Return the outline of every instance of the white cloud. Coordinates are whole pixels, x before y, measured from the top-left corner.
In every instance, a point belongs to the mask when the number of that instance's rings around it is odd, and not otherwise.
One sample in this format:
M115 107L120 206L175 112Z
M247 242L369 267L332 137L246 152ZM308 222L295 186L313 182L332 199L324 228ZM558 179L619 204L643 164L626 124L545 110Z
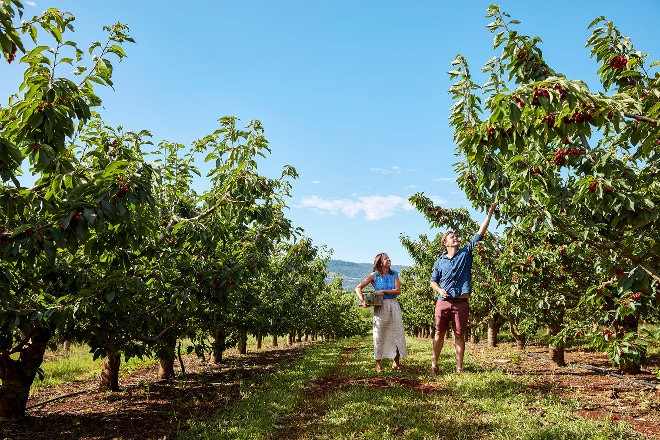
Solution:
M373 172L385 175L394 174L399 174L400 172L400 167L396 166L392 167L388 169L384 168L372 168L368 169L372 172Z
M438 182L454 182L456 181L456 177L440 177L438 178L434 178L433 181Z
M32 1L25 1L25 5L26 4L29 6L34 7L36 6L36 2Z
M361 212L363 212L366 219L370 221L377 221L395 215L396 211L403 210L407 211L415 209L410 204L407 199L393 195L386 196L364 196L353 199L336 199L328 200L315 196L306 197L300 203L300 207L310 208L321 213L327 213L335 215L342 214L352 218Z

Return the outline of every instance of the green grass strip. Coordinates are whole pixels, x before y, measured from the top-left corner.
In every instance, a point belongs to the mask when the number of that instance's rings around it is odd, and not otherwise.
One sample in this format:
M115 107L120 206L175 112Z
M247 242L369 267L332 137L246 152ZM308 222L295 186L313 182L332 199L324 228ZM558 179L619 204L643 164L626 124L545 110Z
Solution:
M309 347L305 356L301 362L282 372L270 374L264 386L245 387L241 383L241 399L221 414L217 420L194 423L191 430L181 433L180 439L211 439L215 440L226 439L261 439L269 437L274 431L281 427L279 423L293 413L301 397L302 389L327 373L340 358L344 348L356 343L357 339L353 338L313 345Z

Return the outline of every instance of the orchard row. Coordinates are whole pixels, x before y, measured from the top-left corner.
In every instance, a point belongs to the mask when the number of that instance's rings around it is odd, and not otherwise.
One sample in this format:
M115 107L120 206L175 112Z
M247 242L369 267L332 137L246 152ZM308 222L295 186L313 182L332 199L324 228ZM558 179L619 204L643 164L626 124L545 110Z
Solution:
M16 0L3 0L0 4L0 45L7 62L26 66L23 82L7 107L0 108L0 334L0 418L23 416L31 384L40 370L46 348L65 341L87 344L95 357L104 358L99 388L116 391L121 358L149 356L160 360L159 377L169 380L182 338L190 341L189 351L218 363L228 347L244 348L248 336L335 338L365 333L365 324L352 299L342 292L340 283L325 285L327 255L284 216L295 168L286 165L277 179L259 174L256 161L270 152L261 122L254 120L241 129L235 117L222 117L219 129L188 146L164 141L153 147L150 132L108 127L97 110L101 101L94 89L112 85L113 62L124 58L124 46L132 41L127 28L119 23L107 28L107 42L92 44L86 52L65 36L72 30L73 16L53 9L20 24L22 5ZM200 157L210 164L210 171L203 178L196 164ZM28 186L21 182L31 177L35 182ZM208 190L198 191L200 179ZM59 75L74 70L70 77Z

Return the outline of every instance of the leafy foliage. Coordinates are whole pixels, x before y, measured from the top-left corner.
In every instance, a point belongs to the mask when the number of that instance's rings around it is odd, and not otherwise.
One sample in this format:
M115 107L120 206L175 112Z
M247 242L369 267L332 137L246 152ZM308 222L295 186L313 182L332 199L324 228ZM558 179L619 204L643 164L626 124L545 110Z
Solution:
M68 340L86 343L95 357L112 360L102 374L101 389L116 389L119 358L157 356L162 362L173 361L176 341L182 337L191 340L190 350L204 357L210 346L217 360L225 348L244 342L247 332L260 335L295 332L330 337L350 336L364 331L363 323L352 302L324 283L326 256L283 215L296 170L287 164L277 179L259 174L257 158L266 158L270 150L261 121L255 120L240 128L236 116L221 117L219 129L188 146L163 141L154 149L150 133L106 126L98 110L101 100L94 89L112 86L113 61L125 58L124 45L133 42L127 26L119 23L106 27L106 42L93 42L86 51L64 36L73 31L73 15L52 9L17 26L13 23L22 16L22 4L16 0L2 0L0 7L0 46L7 63L17 61L25 66L24 82L0 112L0 335L0 417L22 417L31 383L39 372L46 345ZM195 162L200 156L212 164L208 177L210 189L198 193L193 181L201 176ZM278 322L270 321L276 303L279 307ZM26 187L21 180L34 180L34 186Z
M615 364L622 366L635 365L644 358L643 349L624 351L621 345L630 340L638 340L637 330L640 320L657 320L660 295L658 291L660 254L656 205L660 200L660 185L657 178L660 140L660 90L656 62L648 64L647 55L635 49L629 39L621 35L613 23L600 16L588 26L594 30L586 44L599 64L598 74L604 91L591 91L583 81L568 79L545 62L540 46L542 40L521 35L513 29L517 22L495 5L487 9L488 28L494 35L494 50L501 50L483 67L489 79L482 87L474 83L466 59L458 54L448 75L454 82L449 91L455 101L450 118L460 160L455 166L459 184L476 208L493 201L500 204L499 222L513 227L507 231L514 255L532 259L538 267L533 277L523 276L514 265L504 280L514 291L522 287L537 305L535 317L550 304L560 302L563 308L569 298L580 298L569 301L580 310L577 326L595 324L616 328L617 343L610 346ZM550 284L540 274L551 272L553 277L561 276L561 258L537 251L560 241L571 251L572 271L563 282ZM548 288L553 290L552 295L543 297ZM547 285L538 291L541 282Z

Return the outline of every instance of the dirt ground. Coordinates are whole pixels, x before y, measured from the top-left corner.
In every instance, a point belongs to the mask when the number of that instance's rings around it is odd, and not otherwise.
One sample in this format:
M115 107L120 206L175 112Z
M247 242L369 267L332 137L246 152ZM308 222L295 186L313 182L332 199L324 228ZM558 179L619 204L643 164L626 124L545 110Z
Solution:
M268 349L241 356L229 353L222 365L211 365L193 357L184 357L185 375L172 383L156 382L156 368L137 371L119 379L123 390L118 393L100 393L96 391L97 381L74 382L61 386L42 389L30 396L26 419L0 423L0 440L24 440L80 439L91 440L130 439L171 439L190 419L201 420L209 418L240 397L240 384L259 384L265 379L264 372L273 372L286 368L304 355L305 346ZM488 349L482 344L468 347L469 354L487 366L495 366L517 377L530 388L555 393L567 400L580 401L576 414L589 418L624 420L647 439L660 439L660 390L645 384L659 382L651 371L660 368L660 355L652 358L641 374L630 378L618 377L595 369L601 369L615 374L603 354L569 348L566 353L567 367L557 368L547 359L544 347L529 347L522 353L510 344L506 343L495 349ZM331 371L328 376L317 380L312 395L324 394L323 388L336 390L337 386ZM427 386L418 379L402 378L413 387ZM378 378L360 380L370 380L370 386L379 386Z
M623 375L612 368L605 354L587 350L583 347L570 347L566 349L565 356L566 367L556 367L548 358L547 348L538 346L527 347L523 352L517 350L513 344L505 343L494 349L487 349L484 344L468 347L470 355L480 360L484 365L497 366L502 370L514 375L532 389L555 393L567 401L579 401L581 406L574 413L587 418L622 420L630 424L638 433L650 439L660 439L660 387L654 388L647 384L659 384L659 380L652 372L660 369L660 356L651 356L640 374L632 376Z

